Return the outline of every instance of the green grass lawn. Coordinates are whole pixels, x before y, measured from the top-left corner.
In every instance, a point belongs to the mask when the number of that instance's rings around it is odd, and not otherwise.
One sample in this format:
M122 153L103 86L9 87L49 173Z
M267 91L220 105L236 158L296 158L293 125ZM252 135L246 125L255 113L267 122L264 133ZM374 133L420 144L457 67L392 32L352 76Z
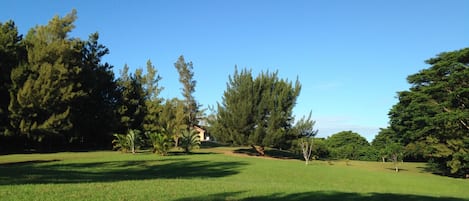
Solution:
M431 174L424 171L425 165L421 163L408 163L400 164L402 171L395 173L391 163L351 161L348 166L344 161L335 161L331 164L321 161L315 161L306 167L303 161L271 159L244 156L237 154L224 154L219 152L231 153L232 148L202 149L191 155L174 154L164 157L150 153L124 154L117 152L95 152L0 155L0 200L172 200L176 201L197 200L314 200L448 200L469 200L469 180L449 178Z

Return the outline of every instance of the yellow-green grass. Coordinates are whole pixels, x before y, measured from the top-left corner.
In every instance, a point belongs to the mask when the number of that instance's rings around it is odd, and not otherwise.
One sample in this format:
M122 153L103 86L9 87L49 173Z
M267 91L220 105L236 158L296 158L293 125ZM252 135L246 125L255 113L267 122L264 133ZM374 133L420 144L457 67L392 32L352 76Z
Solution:
M40 154L17 154L0 156L0 200L173 200L177 201L192 200L377 200L469 200L469 180L444 177L425 172L425 163L404 163L399 165L402 170L398 173L394 172L392 163L350 161L335 161L331 162L315 161L306 166L302 160L283 160L244 156L239 154L229 154L234 149L228 148L199 149L196 154L184 155L175 153L164 157L146 152L133 155L116 152L91 152Z

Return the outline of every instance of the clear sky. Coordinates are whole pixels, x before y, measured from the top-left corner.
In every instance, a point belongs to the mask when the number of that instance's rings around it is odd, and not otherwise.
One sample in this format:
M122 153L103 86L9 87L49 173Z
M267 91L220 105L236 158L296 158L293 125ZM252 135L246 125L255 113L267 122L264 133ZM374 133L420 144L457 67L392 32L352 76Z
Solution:
M174 64L180 54L193 63L197 84L195 96L204 107L220 102L229 75L233 73L235 64L240 68L251 68L255 74L261 71L279 71L280 77L294 80L298 77L303 87L294 112L298 118L311 112L321 137L345 130L353 130L371 140L377 132L388 124L387 112L397 101L396 92L408 89L407 76L427 67L424 61L444 51L451 51L469 46L469 0L359 0L355 1L343 0L282 0L163 0L114 1L78 0L44 0L38 1L0 0L0 23L13 18L23 35L35 25L45 24L55 15L64 16L74 8L79 12L76 27L70 36L86 39L90 33L99 32L101 42L111 50L104 60L115 66L116 76L125 63L132 68L144 67L149 58L155 65L163 79L160 84L166 88L160 95L164 98L180 97L180 86Z

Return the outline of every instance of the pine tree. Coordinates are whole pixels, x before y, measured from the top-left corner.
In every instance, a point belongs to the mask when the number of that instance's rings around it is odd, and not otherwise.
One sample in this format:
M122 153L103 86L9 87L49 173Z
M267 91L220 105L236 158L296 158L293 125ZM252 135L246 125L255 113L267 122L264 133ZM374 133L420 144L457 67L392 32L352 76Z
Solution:
M163 89L163 87L159 86L159 81L162 79L157 70L152 64L150 60L147 61L146 73L143 79L143 87L145 91L146 98L145 99L145 104L147 113L144 118L143 129L148 132L162 132L162 126L160 125L159 118L162 108L162 99L158 96Z
M174 65L177 70L179 74L179 81L183 86L182 90L182 94L185 99L185 108L186 112L187 120L186 119L187 129L191 129L194 125L198 124L198 114L200 114L200 109L199 111L200 106L195 99L193 95L195 91L196 84L196 80L194 80L193 66L192 62L186 63L184 58L181 54L177 61Z
M118 106L117 112L119 117L120 127L119 125L118 133L126 133L130 130L142 130L144 118L146 114L145 97L145 91L142 85L143 80L142 73L142 69L137 69L133 75L128 73L129 68L126 64L121 72L121 76L117 81L120 97L117 104Z
M259 93L258 88L254 88L254 83L252 75L252 72L245 69L240 72L239 73L236 67L233 76L229 76L228 84L223 96L223 102L218 104L218 111L216 119L213 123L213 133L215 138L219 141L237 145L247 145L249 136L251 135L256 126L257 106L260 102ZM258 132L262 132L259 127ZM250 140L257 141L256 139L252 139Z
M251 71L243 70L239 73L236 67L233 77L229 76L229 81L227 85L227 89L224 93L222 104L218 104L218 113L212 129L217 140L238 145L250 145L254 148L262 155L264 146L286 149L290 148L294 139L298 138L298 134L292 126L294 119L292 114L292 110L295 104L301 88L301 84L297 81L294 85L287 80L277 78L279 73L262 73L257 77L253 79Z
M73 23L76 18L76 10L71 11L73 12L62 18L55 17L45 26L38 26L30 30L25 39L25 43L28 54L27 63L12 75L13 84L17 87L17 93L11 101L9 108L11 115L13 129L19 133L28 136L29 138L40 142L47 137L55 138L56 143L63 143L64 139L63 133L68 131L72 128L72 124L70 120L71 103L78 97L83 96L83 92L78 90L79 83L70 82L78 75L80 68L79 64L80 56L80 44L78 40L68 38L68 34L74 27Z
M26 61L24 47L21 43L22 39L22 36L18 34L17 27L13 21L8 21L5 23L0 23L0 90L0 135L4 134L5 130L9 127L9 122L8 117L9 115L8 106L10 103L10 91L12 91L12 87L11 73L14 68L17 68L20 63Z
M76 83L80 83L80 89L86 94L74 102L71 113L74 126L73 131L69 133L68 142L84 147L102 147L109 146L109 141L112 140L112 134L117 124L117 120L114 113L115 109L115 103L118 98L116 88L117 87L112 69L114 67L106 63L102 63L101 58L109 53L109 49L98 42L99 37L98 33L94 33L89 36L88 41L82 41L81 60L81 67L79 75L75 81Z

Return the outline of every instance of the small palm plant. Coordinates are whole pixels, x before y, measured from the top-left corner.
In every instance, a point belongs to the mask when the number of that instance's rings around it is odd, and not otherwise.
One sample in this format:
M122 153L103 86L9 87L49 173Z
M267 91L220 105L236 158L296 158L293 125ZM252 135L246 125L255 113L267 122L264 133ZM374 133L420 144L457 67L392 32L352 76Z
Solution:
M136 150L137 149L139 148L141 143L140 142L140 131L138 130L129 130L128 135L127 133L127 138L128 138L131 150L132 153L135 154Z
M184 152L189 153L192 149L196 149L199 148L200 142L200 138L198 134L195 130L191 129L189 130L187 130L183 131L181 140L180 144L182 149L183 147L184 151Z
M130 149L130 145L128 140L127 135L123 134L115 133L117 134L113 134L115 138L112 142L113 146L113 149L118 150L120 150L122 152L128 152Z
M163 156L166 155L173 145L173 142L171 138L163 133L157 133L151 132L153 133L148 133L147 135L150 141L150 142L153 146L153 152L156 153L157 153Z
M112 141L113 145L113 148L119 150L123 152L127 152L130 151L134 154L136 153L136 149L138 149L140 145L140 131L138 130L129 130L127 134L126 135L122 134L115 134L113 135L117 138Z

